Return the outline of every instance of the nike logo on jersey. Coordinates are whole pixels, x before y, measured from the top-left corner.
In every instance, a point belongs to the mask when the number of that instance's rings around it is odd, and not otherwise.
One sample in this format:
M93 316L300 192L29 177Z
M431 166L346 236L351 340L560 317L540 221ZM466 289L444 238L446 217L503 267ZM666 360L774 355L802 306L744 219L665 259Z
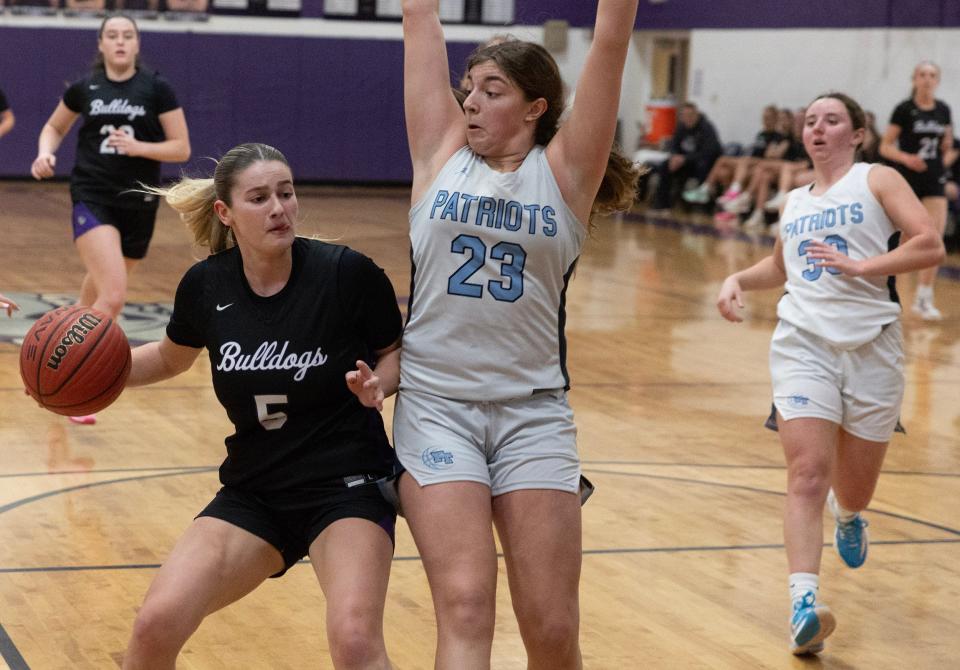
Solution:
M90 90L95 90L99 89L100 86L98 85L93 84L89 85L89 87Z
M225 305L216 304L216 309L219 313L220 312L225 310L234 304L235 303L229 303Z

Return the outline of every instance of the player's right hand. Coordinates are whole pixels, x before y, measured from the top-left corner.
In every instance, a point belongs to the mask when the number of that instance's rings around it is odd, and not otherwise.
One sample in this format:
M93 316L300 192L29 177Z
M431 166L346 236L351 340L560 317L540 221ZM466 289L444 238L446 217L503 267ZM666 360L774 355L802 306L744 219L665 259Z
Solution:
M917 154L907 154L906 159L907 159L903 164L910 169L916 172L925 172L927 169L926 161Z
M734 322L742 322L743 318L737 313L737 308L743 309L742 294L742 290L738 280L731 275L724 281L717 299L717 307L722 316L729 321Z
M31 167L31 173L34 178L38 180L53 177L55 173L56 158L54 154L50 153L41 153L35 159Z

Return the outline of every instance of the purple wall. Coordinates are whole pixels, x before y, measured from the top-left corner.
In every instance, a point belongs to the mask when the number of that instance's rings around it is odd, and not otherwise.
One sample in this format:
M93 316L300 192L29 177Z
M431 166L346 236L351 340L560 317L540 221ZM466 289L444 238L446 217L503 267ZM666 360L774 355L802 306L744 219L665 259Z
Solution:
M262 141L276 146L287 155L297 177L306 181L409 182L411 173L402 108L402 45L399 41L345 40L216 35L189 33L145 33L143 51L146 64L160 71L172 84L187 115L194 154L187 170L205 174L211 169L206 157L216 157L242 141ZM14 132L0 140L0 176L27 176L35 154L38 133L61 97L67 83L82 76L96 40L95 31L0 28L0 83L18 119ZM58 175L67 176L73 164L76 133L74 128L58 153ZM457 71L473 45L456 43L450 46L450 66ZM182 166L165 165L164 174L176 175ZM42 52L43 59L24 56Z
M637 29L745 28L864 27L960 27L960 4L955 0L805 0L793 3L782 0L666 0L655 4L648 0L640 0ZM565 19L573 26L591 26L595 18L596 1L592 0L515 0L516 23L522 25L539 25L550 19ZM303 0L303 16L322 16L322 0Z
M408 182L411 174L402 113L402 46L399 41L320 39L178 33L144 33L144 58L172 82L186 111L194 152L188 170L205 174L211 167L204 157L217 156L241 141L260 141L274 144L287 154L298 178L311 181ZM960 26L960 3L955 0L808 0L789 4L778 0L668 0L660 5L641 0L637 26L642 29L924 26ZM94 52L95 33L88 30L31 29L0 26L0 83L17 115L17 127L0 142L0 176L28 176L39 130L62 95L66 83L80 77ZM516 0L517 24L536 25L552 18L566 18L574 26L592 25L597 4L592 0ZM73 162L75 134L70 134L59 153L58 175L67 175ZM449 47L451 67L457 72L473 45L454 43ZM304 15L321 16L322 0L306 0ZM165 166L165 175L175 175L181 166Z
M798 2L786 2L782 0L668 0L655 4L647 0L640 0L637 29L735 28L878 27L960 27L960 4L953 0L805 0ZM551 18L567 19L572 26L591 26L594 20L596 3L591 0L516 0L517 23L540 24Z

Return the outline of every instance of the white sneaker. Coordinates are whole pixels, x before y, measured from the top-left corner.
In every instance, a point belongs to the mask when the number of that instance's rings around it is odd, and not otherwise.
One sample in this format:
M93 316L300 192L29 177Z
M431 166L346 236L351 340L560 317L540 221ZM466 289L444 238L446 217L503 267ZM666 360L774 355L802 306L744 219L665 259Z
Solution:
M705 204L709 202L710 198L710 187L705 182L694 188L687 190L682 193L682 198L687 202L694 204Z
M745 214L750 210L751 204L751 197L749 193L744 192L722 204L722 208L726 211L735 214Z
M922 319L926 321L938 321L943 319L943 315L934 305L931 299L918 297L914 302L912 306L912 312L917 315Z
M759 230L765 227L765 214L760 207L754 209L753 213L744 221L743 225L744 229L751 230Z
M787 198L787 194L783 192L778 192L764 204L764 210L770 212L777 212L785 203Z

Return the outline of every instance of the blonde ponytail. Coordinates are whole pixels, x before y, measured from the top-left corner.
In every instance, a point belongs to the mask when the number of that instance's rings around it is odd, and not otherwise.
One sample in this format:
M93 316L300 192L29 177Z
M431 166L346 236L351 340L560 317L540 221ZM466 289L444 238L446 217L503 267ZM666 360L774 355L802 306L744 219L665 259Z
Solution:
M164 197L168 205L179 213L180 218L191 232L197 245L207 247L211 253L217 253L234 246L235 242L231 230L221 222L214 208L214 204L218 199L213 178L195 178L185 177L168 188L146 187L145 190Z

